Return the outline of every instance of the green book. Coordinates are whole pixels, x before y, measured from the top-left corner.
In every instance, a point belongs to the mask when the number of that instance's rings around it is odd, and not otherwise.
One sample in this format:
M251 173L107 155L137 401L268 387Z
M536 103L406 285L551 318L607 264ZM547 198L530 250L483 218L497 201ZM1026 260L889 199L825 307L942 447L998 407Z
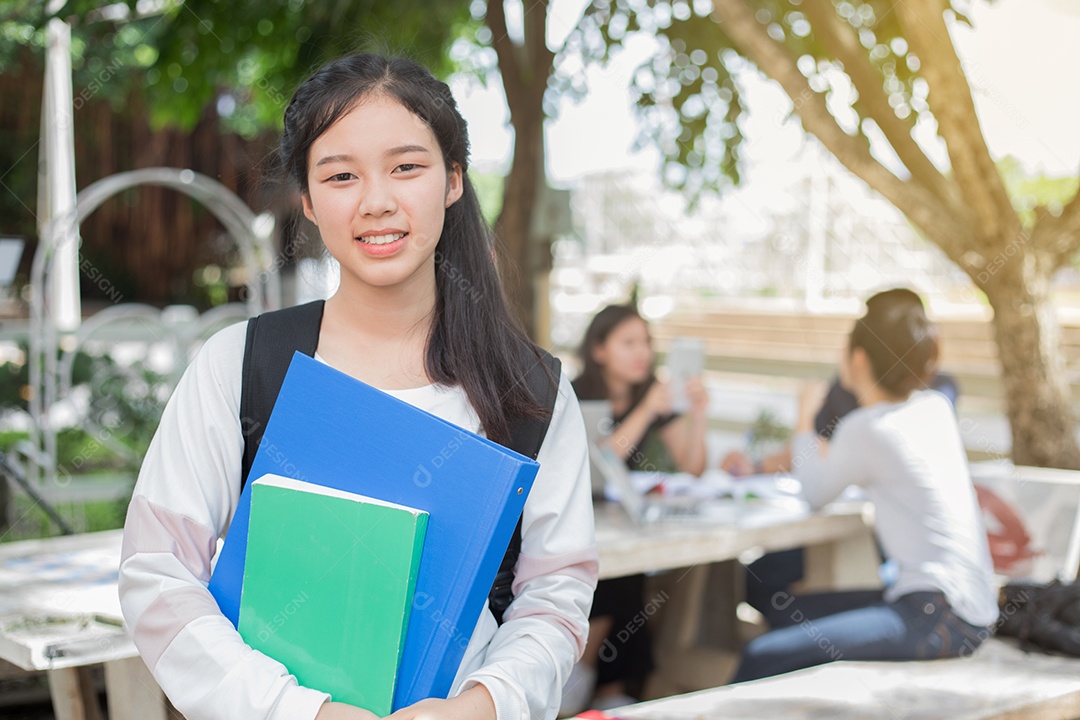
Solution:
M311 483L268 474L253 483L246 556L237 629L248 644L284 664L301 685L329 693L335 701L359 706L383 717L390 713L428 520L426 512Z

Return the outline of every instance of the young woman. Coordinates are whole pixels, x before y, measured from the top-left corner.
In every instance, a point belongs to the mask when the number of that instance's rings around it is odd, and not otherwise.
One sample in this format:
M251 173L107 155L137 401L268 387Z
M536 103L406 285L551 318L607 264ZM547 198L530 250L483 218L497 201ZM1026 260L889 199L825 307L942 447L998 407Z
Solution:
M448 87L412 61L356 54L328 64L299 87L286 110L280 157L289 178L299 189L304 210L342 270L339 290L326 302L315 358L457 425L506 444L511 421L543 412L520 379L539 358L535 347L513 321L497 278L490 237L467 174L467 129ZM238 500L243 442L239 409L245 323L222 330L206 343L176 388L142 467L126 521L119 585L124 614L141 655L170 699L188 719L356 720L375 717L365 710L335 702L319 690L300 686L283 665L246 645L206 589L216 542L226 531ZM538 460L541 466L522 517L522 548L515 575L515 597L500 627L486 609L475 627L448 699L429 699L394 713L394 717L519 719L555 718L564 681L583 649L597 569L583 421L569 382L564 376Z
M944 394L926 388L935 371L938 355L937 331L918 303L872 304L854 327L840 370L841 382L856 396L860 407L840 421L829 442L818 438L813 419L822 401L823 385L804 390L792 453L793 473L802 483L806 499L816 508L832 500L848 485L860 485L875 508L875 530L886 557L895 560L900 572L887 590L798 596L778 592L771 601L775 609L789 618L791 626L765 633L746 646L735 683L837 660L896 660L952 657L972 652L989 633L988 628L997 618L996 589L989 552L953 408Z
M652 342L647 323L632 305L610 305L598 312L588 326L579 353L583 368L573 386L580 400L609 400L612 406L613 426L609 442L630 469L666 472L687 472L698 476L705 470L706 460L705 434L708 397L700 378L692 379L685 388L691 409L685 415L674 415L671 410L671 388L655 376Z
M699 476L707 464L705 443L707 394L700 379L690 380L686 389L690 410L685 415L672 414L670 387L654 376L654 356L648 326L632 305L614 305L603 308L591 321L579 351L583 369L573 386L580 400L610 400L614 420L609 443L630 469L654 472L684 471ZM581 709L588 703L595 682L597 707L611 707L632 700L630 693L638 693L646 675L653 667L647 627L625 632L645 604L644 576L638 575L599 582L595 595L586 651L566 689L564 712Z
M766 554L747 566L745 577L746 601L763 615L772 630L791 624L790 613L774 607L772 599L779 592L785 592L804 577L804 549L797 548ZM857 397L834 376L814 418L814 430L821 439L828 440L841 420L860 406ZM789 442L783 449L755 463L738 450L730 453L722 460L721 468L737 476L755 473L791 472L792 448ZM925 313L920 295L907 288L892 288L875 294L864 301L867 309L877 315L894 306L907 306L911 312ZM957 381L948 374L934 371L928 386L944 395L955 408L959 392Z

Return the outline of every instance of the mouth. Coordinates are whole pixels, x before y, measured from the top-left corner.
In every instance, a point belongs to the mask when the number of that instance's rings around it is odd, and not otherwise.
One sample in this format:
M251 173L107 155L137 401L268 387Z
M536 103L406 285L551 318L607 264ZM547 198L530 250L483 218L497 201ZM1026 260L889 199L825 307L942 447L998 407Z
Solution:
M377 235L373 235L357 237L356 240L364 244L376 246L387 245L398 241L404 238L409 233L403 232L392 233Z

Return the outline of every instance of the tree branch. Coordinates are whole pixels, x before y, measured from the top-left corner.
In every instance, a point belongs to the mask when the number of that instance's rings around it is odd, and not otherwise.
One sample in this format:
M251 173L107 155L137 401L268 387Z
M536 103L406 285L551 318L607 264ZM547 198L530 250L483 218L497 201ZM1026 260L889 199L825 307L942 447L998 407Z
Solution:
M960 262L963 254L970 245L967 230L956 214L943 207L938 196L918 184L903 181L874 159L866 146L842 130L828 110L823 96L812 89L785 47L768 35L765 27L756 20L753 10L747 7L745 0L713 0L713 18L724 25L725 31L746 58L782 87L795 104L805 130L816 137L844 166L889 200L955 261Z
M842 63L857 92L868 117L874 120L914 180L922 184L929 191L937 193L955 206L959 205L960 198L956 189L930 160L912 136L913 122L899 118L884 97L882 79L872 65L853 28L839 17L831 2L806 2L802 7L818 40Z
M487 6L486 21L492 33L492 45L496 53L508 104L512 112L517 102L511 95L517 91L522 82L521 69L518 62L517 54L517 48L510 36L507 28L504 5L504 0L489 0Z
M1037 219L1032 234L1036 246L1050 253L1053 271L1070 262L1080 249L1080 189L1078 189L1071 200L1064 206L1059 216L1055 217L1043 210Z
M1073 197L1064 207L1059 218L1064 228L1070 230L1076 237L1076 244L1080 247L1080 186Z
M983 243L1004 244L1014 240L1020 231L1019 220L1010 202L1002 180L990 155L978 121L970 88L945 23L943 0L905 0L896 4L895 8L906 39L921 63L921 73L929 87L929 98L940 136L945 140L957 185L971 213L976 233Z
M554 59L554 53L549 50L546 40L546 29L549 6L548 0L537 0L532 6L525 9L523 18L525 43L530 66L530 84L539 83L546 89L547 81ZM543 90L539 90L542 98ZM530 1L525 0L526 4Z

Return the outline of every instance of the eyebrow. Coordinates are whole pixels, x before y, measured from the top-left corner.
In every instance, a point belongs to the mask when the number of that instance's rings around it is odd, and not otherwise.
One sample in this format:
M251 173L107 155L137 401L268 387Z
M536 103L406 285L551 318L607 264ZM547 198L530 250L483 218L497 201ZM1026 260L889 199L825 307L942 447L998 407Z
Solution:
M414 145L404 145L389 149L384 155L388 157L413 152L422 152L426 153L429 152L427 148L423 146L412 144Z
M414 152L419 152L428 153L429 151L426 147L418 145L402 145L387 150L384 155L388 157ZM337 154L324 157L317 161L316 167L336 162L350 162L355 160L354 156L347 154Z
M326 164L337 162L347 162L353 160L352 155L342 154L338 154L334 155L326 156L317 161L316 167Z

